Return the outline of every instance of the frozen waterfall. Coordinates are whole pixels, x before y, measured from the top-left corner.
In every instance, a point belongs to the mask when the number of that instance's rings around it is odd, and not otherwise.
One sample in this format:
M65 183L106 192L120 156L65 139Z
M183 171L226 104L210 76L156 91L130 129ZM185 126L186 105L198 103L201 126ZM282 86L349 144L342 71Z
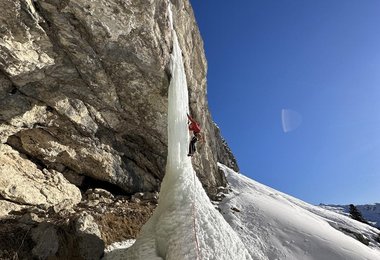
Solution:
M187 157L189 135L187 127L188 97L188 92L185 72L180 48L175 30L172 28L173 42L173 51L171 57L171 70L172 76L169 88L168 121L168 154L165 177L162 182L158 206L153 215L143 227L134 245L118 256L108 257L106 259L136 259L145 260L164 259L168 260L201 259L229 260L234 259L238 260L251 259L250 255L239 238L211 203L192 167L191 157Z

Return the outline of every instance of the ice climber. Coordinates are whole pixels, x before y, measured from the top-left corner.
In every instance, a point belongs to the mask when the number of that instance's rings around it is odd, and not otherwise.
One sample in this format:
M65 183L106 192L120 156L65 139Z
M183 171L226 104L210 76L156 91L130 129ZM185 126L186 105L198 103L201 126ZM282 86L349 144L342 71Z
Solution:
M188 114L187 115L187 116L189 120L189 124L188 129L193 132L193 137L192 137L189 145L189 149L188 156L193 156L196 150L196 145L195 145L198 140L203 141L203 138L201 132L200 134L201 129L199 124Z

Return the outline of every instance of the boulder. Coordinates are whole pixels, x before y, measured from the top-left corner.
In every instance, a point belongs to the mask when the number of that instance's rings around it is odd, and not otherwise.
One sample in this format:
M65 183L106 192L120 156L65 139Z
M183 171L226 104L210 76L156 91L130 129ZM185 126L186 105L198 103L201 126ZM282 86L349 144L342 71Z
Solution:
M86 191L87 198L89 201L88 205L91 206L95 206L99 203L101 202L104 203L110 203L114 202L115 197L108 191L100 188L96 188L94 189L90 189Z
M40 223L31 230L31 235L34 245L32 252L34 258L41 259L74 259L97 260L102 257L104 250L104 243L101 239L100 231L92 216L84 212L79 216L66 223L55 224L47 222Z
M81 194L78 188L67 181L62 175L62 174L54 170L40 169L32 162L7 145L0 144L0 195L7 200L13 202L20 204L33 205L38 205L42 204L46 206L51 206L60 204L64 205L63 208L68 208L80 202L81 198Z
M76 223L75 228L78 238L77 237L78 245L78 250L83 259L94 260L100 259L103 254L105 246L104 242L101 237L101 234L99 228L94 219L91 215L84 213L77 219Z
M141 192L137 193L136 192L133 196L132 194L131 201L137 203L138 203L142 201L151 201L157 203L159 195L158 192Z
M57 234L57 230L53 224L44 222L40 224L32 230L32 238L35 243L35 245L32 251L33 256L38 257L38 259L48 259L49 256L54 256L57 252L59 248L59 238Z

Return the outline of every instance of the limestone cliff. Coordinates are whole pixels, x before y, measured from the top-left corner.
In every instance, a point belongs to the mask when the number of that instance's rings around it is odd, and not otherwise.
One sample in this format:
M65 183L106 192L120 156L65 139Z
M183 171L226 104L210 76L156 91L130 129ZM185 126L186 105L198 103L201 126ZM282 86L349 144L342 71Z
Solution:
M79 187L89 180L97 180L114 184L130 194L140 191L156 191L163 177L167 151L167 94L170 78L168 70L172 41L172 36L169 28L167 0L97 0L4 0L1 5L0 28L0 142L1 161L0 172L0 196L8 202L34 204L65 202L67 193L79 193L74 189L52 187L48 192L41 192L39 201L21 199L23 195L15 192L29 183L39 182L31 188L42 191L42 183L68 185L66 179ZM206 76L207 66L201 37L189 2L172 0L175 26L183 53L190 95L190 106L193 116L203 125L206 141L193 159L200 179L210 195L214 194L217 187L225 184L225 178L217 169L216 162L220 161L236 169L236 162L213 122L208 109L206 93ZM61 199L54 201L48 194L54 191L54 199L61 190ZM15 178L5 178L9 175L20 175L19 181ZM77 196L69 203L77 203Z

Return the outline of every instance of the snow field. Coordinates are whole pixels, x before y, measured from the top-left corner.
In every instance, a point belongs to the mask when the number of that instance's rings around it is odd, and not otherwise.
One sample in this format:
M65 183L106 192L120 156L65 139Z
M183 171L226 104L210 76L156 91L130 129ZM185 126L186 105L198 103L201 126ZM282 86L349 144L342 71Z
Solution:
M333 227L333 226L352 230L370 237L376 233L376 229L353 220L349 218L309 204L256 182L220 164L227 177L233 192L224 200L219 205L225 218L239 235L252 255L256 255L255 259L316 259L320 260L331 259L337 260L342 259L348 260L373 259L380 259L379 245L373 244L369 247ZM238 208L240 212L231 211L232 207Z

